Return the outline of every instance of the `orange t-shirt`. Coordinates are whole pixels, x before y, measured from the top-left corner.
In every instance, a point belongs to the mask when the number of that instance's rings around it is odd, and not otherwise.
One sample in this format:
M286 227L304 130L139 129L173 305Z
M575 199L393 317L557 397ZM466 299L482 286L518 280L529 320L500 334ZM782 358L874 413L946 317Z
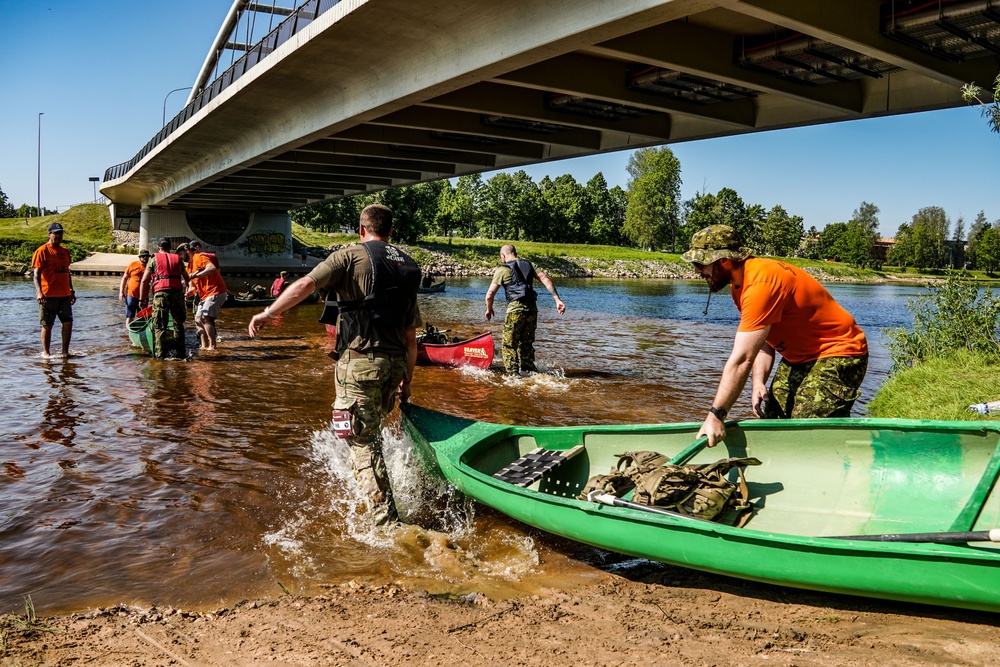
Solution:
M218 269L208 274L191 280L194 285L198 295L199 299L205 299L211 296L227 292L227 287ZM190 263L187 268L189 274L193 273L208 265L214 265L208 257L203 253L197 253L193 255Z
M797 267L775 260L751 257L744 264L743 285L731 287L732 297L741 314L738 332L756 331L770 325L767 343L790 363L807 363L821 358L861 356L868 353L866 337L851 315L837 303L825 288L809 274Z
M129 264L125 271L126 280L125 295L136 298L140 297L140 288L141 280L146 268L138 259Z
M47 243L35 251L32 258L32 269L40 269L40 283L42 294L46 297L67 297L71 295L70 265L72 260L69 252L66 248L61 246L57 248Z

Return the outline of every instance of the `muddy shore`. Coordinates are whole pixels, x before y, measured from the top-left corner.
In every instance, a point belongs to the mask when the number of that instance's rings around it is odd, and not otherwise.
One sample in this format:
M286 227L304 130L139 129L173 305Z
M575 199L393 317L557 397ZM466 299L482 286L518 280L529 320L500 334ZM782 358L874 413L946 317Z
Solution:
M143 665L535 665L549 667L585 665L775 665L789 666L994 665L1000 634L997 615L794 590L742 581L643 561L625 562L617 574L599 571L581 585L495 600L481 594L435 595L389 583L348 583L327 587L321 594L239 602L228 608L202 613L166 608L109 608L26 622L23 616L0 617L0 665Z

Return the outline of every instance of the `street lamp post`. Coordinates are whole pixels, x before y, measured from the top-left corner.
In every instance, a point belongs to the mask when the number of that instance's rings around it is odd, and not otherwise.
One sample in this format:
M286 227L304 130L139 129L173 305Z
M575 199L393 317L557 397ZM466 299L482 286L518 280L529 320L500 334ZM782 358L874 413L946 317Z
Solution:
M96 183L100 181L100 177L89 177L88 181L92 182L93 186L94 194L93 203L97 203L96 194Z
M161 122L161 127L165 126L165 108L167 99L172 93L187 90L191 90L192 87L189 86L175 89L168 92L164 98L163 103L163 110Z
M40 196L40 156L41 134L41 117L45 112L38 112L38 142L37 165L37 214L41 217Z

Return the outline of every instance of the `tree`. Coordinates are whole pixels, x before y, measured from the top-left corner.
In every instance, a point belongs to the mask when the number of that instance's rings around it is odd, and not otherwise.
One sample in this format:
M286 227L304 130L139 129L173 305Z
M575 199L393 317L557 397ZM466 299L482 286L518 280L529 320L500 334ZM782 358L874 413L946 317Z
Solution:
M922 268L942 268L947 261L947 253L945 240L948 234L949 222L944 210L939 207L926 207L921 209L913 217L911 224L911 230L914 245L913 265Z
M803 234L803 220L801 216L789 216L782 206L774 206L766 215L760 227L760 240L758 244L761 253L766 255L784 257L791 256L799 247Z
M840 235L833 242L831 251L832 257L839 261L862 267L874 265L873 250L879 236L878 207L873 204L863 201L853 214Z
M957 269L964 268L965 263L964 242L964 218L960 216L956 222L951 249L951 267Z
M840 240L848 231L848 223L840 222L828 224L820 234L817 243L817 254L819 259L830 259L839 260L839 248L844 247Z
M591 243L607 245L625 245L626 241L623 231L623 227L627 205L627 195L621 187L616 186L609 191L607 187L607 183L602 173L598 172L587 184L585 189L592 215L588 236Z
M0 188L0 218L14 217L15 213L15 209L9 200L7 195Z
M544 202L543 220L533 239L566 243L586 243L589 239L589 230L594 214L585 188L578 183L572 175L565 174L551 181L547 176L538 186Z
M982 231L977 249L977 261L980 268L989 273L994 273L1000 266L1000 230L993 227L987 227Z
M460 176L455 187L456 205L461 212L458 222L463 235L470 238L475 237L479 229L478 222L484 194L485 187L481 175L477 174Z
M974 84L969 84L962 87L962 95L964 100L969 104L974 105L978 104L982 115L986 118L992 131L996 132L1000 132L1000 75L998 75L994 82L992 91L986 91ZM993 100L988 102L983 99L990 92Z
M680 206L680 163L669 148L644 148L634 152L628 161L627 170L630 175L624 232L627 237L639 246L651 249L667 248L671 251L678 251L679 212Z
M980 268L977 259L977 248L981 234L986 228L991 227L983 210L981 210L970 228L967 245L967 261L970 268Z
M541 194L538 187L523 169L513 174L505 173L498 173L486 182L482 194L480 213L483 234L490 238L517 240L535 238L545 223L540 214L543 208Z
M441 191L437 204L437 209L434 214L432 229L440 235L451 236L453 231L467 231L473 227L475 220L475 207L471 196L465 191L451 185L447 180L443 182L447 185Z
M759 226L766 216L763 207L755 205L748 208L734 189L724 187L716 195L701 193L684 203L684 220L680 245L683 250L690 246L690 240L694 233L707 226L715 224L723 224L733 227L740 236L744 245L759 252Z
M913 242L910 225L906 223L902 223L897 230L895 237L895 242L888 252L887 260L890 264L904 268L913 265Z

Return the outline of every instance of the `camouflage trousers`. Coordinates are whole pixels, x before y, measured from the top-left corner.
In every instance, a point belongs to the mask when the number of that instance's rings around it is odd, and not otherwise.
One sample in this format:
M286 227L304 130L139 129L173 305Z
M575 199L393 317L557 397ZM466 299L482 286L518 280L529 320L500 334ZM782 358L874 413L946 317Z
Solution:
M367 500L369 513L376 526L396 521L398 516L382 449L381 428L386 417L393 408L398 387L406 375L406 354L362 353L349 351L343 353L337 362L335 376L336 398L333 409L350 411L354 437L347 439L354 477Z
M176 350L181 358L186 357L186 347L183 327L186 317L186 306L183 293L177 290L165 290L153 293L151 322L153 329L154 356L163 360L171 349Z
M855 401L860 395L859 389L867 370L868 354L857 357L831 357L800 364L792 364L784 360L780 362L771 385L765 409L765 418L801 418L848 417Z
M502 337L502 356L506 374L515 375L519 372L532 372L536 371L534 346L533 347L537 325L537 311L523 311L507 312L505 316Z

